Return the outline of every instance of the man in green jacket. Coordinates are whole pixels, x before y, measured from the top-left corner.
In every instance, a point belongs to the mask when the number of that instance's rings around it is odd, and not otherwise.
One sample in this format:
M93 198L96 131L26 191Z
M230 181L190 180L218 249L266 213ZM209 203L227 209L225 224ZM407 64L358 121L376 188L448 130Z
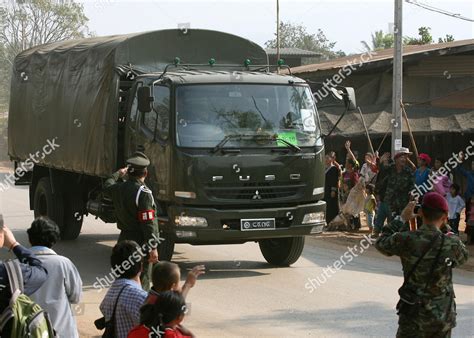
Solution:
M400 300L397 305L399 320L399 325L397 337L450 337L452 329L456 324L455 298L452 281L452 269L461 265L467 260L468 252L466 248L459 238L449 231L445 233L442 230L447 222L448 204L444 197L435 192L429 192L424 197L419 214L423 220L422 226L415 231L409 231L408 221L417 216L413 214L416 202L409 202L401 214L395 218L392 222L384 227L381 235L375 245L380 252L388 256L395 255L400 256L404 274L404 283L399 290Z
M119 170L113 174L105 182L106 193L112 198L116 214L118 227L121 231L118 241L129 240L137 242L148 254L143 263L143 271L141 275L141 280L143 289L148 291L150 287L152 264L158 262L158 252L157 248L159 239L159 232L158 223L156 217L156 205L153 196L152 191L146 186L144 182L148 172L147 168L150 162L145 154L137 151L132 157L127 160L127 167ZM128 179L124 180L127 175Z

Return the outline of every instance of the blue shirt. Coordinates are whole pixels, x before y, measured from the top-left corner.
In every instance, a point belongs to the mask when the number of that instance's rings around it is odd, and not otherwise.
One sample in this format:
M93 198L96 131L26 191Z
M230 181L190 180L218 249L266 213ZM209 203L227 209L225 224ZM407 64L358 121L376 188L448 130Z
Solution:
M422 185L426 182L428 181L429 175L431 171L429 168L425 168L425 169L422 173L419 167L415 172L415 183L417 186L421 186Z
M46 280L47 278L47 272L40 260L36 258L32 251L18 244L13 250L13 252L19 260L23 277L24 285L24 293L29 296L39 289ZM7 307L11 298L11 294L7 271L3 262L0 262L0 314Z
M467 185L466 190L464 195L466 200L466 201L470 198L474 196L474 171L469 171L464 168L460 166L456 167L460 173L467 178Z
M142 289L141 285L133 280L122 278L116 279L108 291L104 299L100 305L100 309L107 322L112 317L113 309L118 295L122 287L126 286L119 298L117 305L115 316L115 328L116 338L127 338L128 333L136 326L139 325L140 315L140 309L144 303L148 293Z

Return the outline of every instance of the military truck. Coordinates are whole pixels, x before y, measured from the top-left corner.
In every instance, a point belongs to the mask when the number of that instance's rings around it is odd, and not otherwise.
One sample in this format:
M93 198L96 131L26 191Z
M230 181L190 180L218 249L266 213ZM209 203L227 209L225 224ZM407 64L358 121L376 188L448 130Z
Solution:
M323 143L318 116L310 88L303 80L293 76L277 74L282 65L270 66L265 51L255 43L234 35L215 31L171 29L151 32L74 40L43 45L24 51L16 57L13 68L9 117L9 155L15 163L17 184L29 184L30 207L36 216L47 215L59 225L63 240L76 239L80 233L84 215L92 214L106 222L115 222L113 205L102 189L106 178L125 164L125 160L139 148L152 160L146 182L151 189L157 202L162 242L159 250L161 259L171 260L175 243L204 244L236 244L251 241L258 242L264 258L271 264L287 267L301 256L306 235L321 232L325 222ZM42 152L44 144L56 143L55 149Z

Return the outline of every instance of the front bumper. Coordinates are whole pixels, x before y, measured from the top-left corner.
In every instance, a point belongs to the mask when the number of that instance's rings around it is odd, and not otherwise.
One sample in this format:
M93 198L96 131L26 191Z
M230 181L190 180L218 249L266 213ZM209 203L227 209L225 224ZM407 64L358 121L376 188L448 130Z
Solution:
M172 236L176 243L186 243L198 245L209 244L223 244L244 243L248 241L257 241L263 239L303 236L322 232L325 222L306 224L302 224L303 219L306 214L316 212L325 212L326 203L320 200L319 202L289 207L279 208L241 209L222 209L179 206L172 206L168 207L169 222L162 228ZM271 230L240 231L240 219L259 219L262 218L275 218L276 228ZM198 217L205 217L208 223L207 227L181 226L174 223L175 217L179 215L181 216Z

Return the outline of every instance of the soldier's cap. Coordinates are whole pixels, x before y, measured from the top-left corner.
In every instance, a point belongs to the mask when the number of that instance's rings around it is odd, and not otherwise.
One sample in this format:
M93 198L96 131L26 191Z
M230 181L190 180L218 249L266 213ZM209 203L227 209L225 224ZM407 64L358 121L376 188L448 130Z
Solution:
M406 155L410 155L413 153L411 152L410 152L408 148L404 147L402 147L397 151L396 152L394 156L394 159L396 159L401 156Z
M431 209L435 210L439 210L447 213L448 211L448 204L446 199L440 194L436 192L430 192L426 194L425 194L422 201L422 207Z
M147 167L150 163L150 161L146 155L143 152L137 151L133 154L133 156L129 158L126 162L128 166L136 169L143 169Z

